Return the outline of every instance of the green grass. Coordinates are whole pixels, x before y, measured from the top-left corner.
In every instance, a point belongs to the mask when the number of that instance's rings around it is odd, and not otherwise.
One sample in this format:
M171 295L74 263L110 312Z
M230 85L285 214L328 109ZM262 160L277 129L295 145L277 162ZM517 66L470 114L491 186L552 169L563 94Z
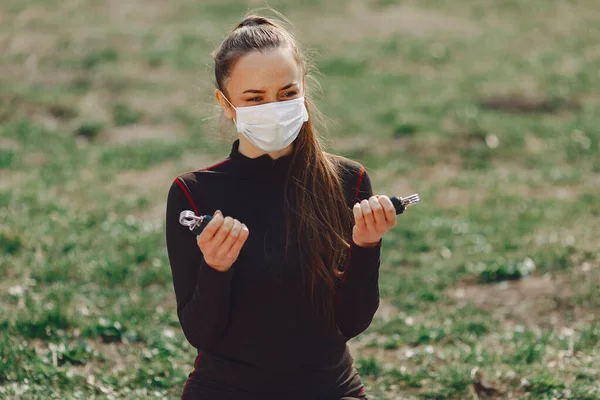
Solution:
M298 35L314 52L324 96L316 102L333 123L327 142L330 151L356 159L369 168L376 193L405 196L417 191L423 201L400 217L397 226L385 236L380 283L383 306L369 330L353 341L353 354L372 399L463 399L472 396L471 370L477 366L486 378L507 389L507 398L555 398L600 399L600 321L600 259L596 229L600 224L600 95L600 30L600 5L595 1L416 1L372 0L351 5L340 0L299 2L280 0L269 3L295 22ZM0 36L7 39L0 66L0 309L0 397L9 399L178 398L194 362L194 350L186 341L178 323L164 239L164 203L172 177L227 156L231 142L218 141L209 53L249 7L244 1L178 1L168 6L151 1L141 9L124 6L118 13L101 3L68 5L54 0L9 1L4 5ZM156 127L165 139L154 134L128 142L127 132Z

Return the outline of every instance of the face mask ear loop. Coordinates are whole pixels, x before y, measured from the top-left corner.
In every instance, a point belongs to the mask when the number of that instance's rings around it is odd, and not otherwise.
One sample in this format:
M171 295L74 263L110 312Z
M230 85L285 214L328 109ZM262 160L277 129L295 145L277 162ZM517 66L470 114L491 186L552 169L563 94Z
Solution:
M237 108L232 104L221 90L219 90L219 91L223 97L227 102L236 112L237 114ZM237 122L234 116L233 120L236 125L237 125Z

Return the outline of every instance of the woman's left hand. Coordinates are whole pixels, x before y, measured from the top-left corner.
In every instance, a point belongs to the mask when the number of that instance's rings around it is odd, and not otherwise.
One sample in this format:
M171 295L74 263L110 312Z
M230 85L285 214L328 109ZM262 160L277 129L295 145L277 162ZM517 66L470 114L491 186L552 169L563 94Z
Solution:
M352 239L359 247L373 247L377 245L384 234L396 225L396 219L397 217L395 208L388 196L382 195L372 195L369 199L365 199L354 205L353 210L355 220L355 224L353 228Z

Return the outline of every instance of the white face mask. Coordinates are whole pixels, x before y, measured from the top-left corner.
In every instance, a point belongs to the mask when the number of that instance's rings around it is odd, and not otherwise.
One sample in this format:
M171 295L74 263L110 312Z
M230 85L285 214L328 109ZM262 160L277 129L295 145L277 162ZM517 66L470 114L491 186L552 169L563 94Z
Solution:
M237 120L234 119L238 132L242 133L247 139L257 147L267 152L272 152L284 149L296 139L303 125L308 119L308 113L304 103L304 97L285 101L278 101L254 106L240 107L235 108L223 93L223 96L232 107L236 110Z

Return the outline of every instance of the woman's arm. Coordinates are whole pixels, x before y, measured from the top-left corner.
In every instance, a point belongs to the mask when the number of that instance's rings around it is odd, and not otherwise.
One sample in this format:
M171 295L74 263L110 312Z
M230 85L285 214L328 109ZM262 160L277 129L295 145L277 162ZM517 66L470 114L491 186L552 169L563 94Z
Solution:
M179 215L181 211L194 209L180 185L174 180L169 190L166 211L166 243L172 274L177 304L177 314L184 333L190 344L201 350L209 351L218 341L227 325L229 313L229 300L233 268L223 272L215 270L206 263L198 245L196 237L189 229L179 223Z
M357 336L368 328L379 305L379 289L378 282L382 241L380 240L372 247L361 247L352 241L350 247L344 275L336 294L336 323L342 334L348 338ZM373 195L370 177L362 167L359 177L357 202L367 199Z

